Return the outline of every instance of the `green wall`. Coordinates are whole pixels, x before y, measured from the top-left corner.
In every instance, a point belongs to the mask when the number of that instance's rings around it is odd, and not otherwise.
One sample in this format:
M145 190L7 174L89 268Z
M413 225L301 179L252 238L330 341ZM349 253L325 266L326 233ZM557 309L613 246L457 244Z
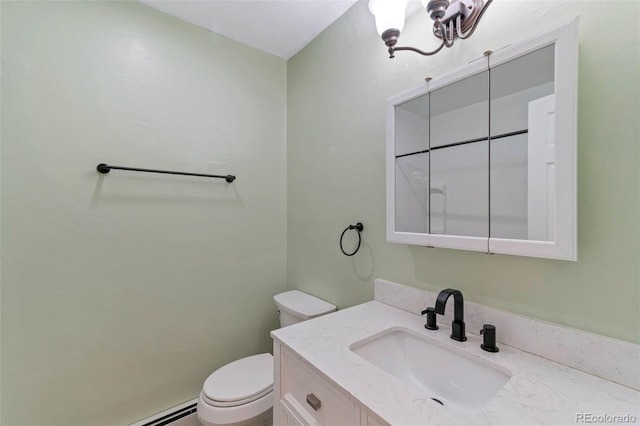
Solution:
M365 0L360 1L333 25L289 61L287 66L288 110L288 198L288 286L306 290L344 307L372 299L372 279L381 278L435 291L448 287L461 289L467 299L514 312L634 342L640 343L640 262L639 143L640 100L639 81L639 5L637 1L618 2L558 1L493 1L473 37L429 58L408 52L398 52L393 60L388 59ZM484 50L495 50L565 22L575 16L580 16L578 191L578 262L559 261L392 244L385 241L385 100L392 95L421 84L426 76L438 76L482 56ZM419 12L408 19L399 44L429 49L436 46L426 14ZM343 227L358 220L365 224L363 248L355 257L344 257L338 247L338 238ZM615 9L615 25L603 24L604 12Z
M2 425L7 426L82 426L127 424L196 397L207 375L220 366L239 357L271 350L269 331L278 325L271 296L286 289L286 62L185 23L135 2L1 2L2 70L2 224ZM99 176L94 168L99 163L238 175L233 185L220 180L112 171L108 176Z

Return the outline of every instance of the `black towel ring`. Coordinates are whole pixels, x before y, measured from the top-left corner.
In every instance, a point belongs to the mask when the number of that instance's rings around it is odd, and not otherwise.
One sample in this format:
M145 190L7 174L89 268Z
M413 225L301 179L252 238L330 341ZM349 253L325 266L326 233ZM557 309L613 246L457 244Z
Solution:
M340 238L340 247L343 254L347 256L351 256L355 255L358 251L360 247L361 243L361 233L364 227L362 223L359 222L354 225L350 225L346 228L343 231ZM343 244L343 238L346 232L352 229L356 230L358 234L358 243L356 249L352 253L348 253L344 251Z

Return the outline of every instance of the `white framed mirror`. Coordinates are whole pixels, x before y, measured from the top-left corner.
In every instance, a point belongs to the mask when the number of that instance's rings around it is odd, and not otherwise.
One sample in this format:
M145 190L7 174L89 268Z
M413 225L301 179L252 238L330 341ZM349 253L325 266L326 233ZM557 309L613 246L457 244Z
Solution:
M577 164L577 93L578 23L576 18L567 24L506 48L418 87L390 98L387 104L387 240L391 242L568 260L576 260Z

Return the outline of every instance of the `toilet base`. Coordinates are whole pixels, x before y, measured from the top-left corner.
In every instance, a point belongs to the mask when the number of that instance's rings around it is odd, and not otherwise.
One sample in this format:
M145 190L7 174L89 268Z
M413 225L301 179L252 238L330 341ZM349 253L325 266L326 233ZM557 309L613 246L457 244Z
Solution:
M198 400L196 413L199 421L203 426L273 426L272 392L257 401L254 401L244 406L232 407L217 407L210 405L204 401L202 394ZM260 413L247 419L242 418L248 412L256 412Z
M273 426L273 420L272 409L269 409L267 413L263 413L250 419L243 421L239 422L222 424L218 423L211 423L204 420L198 415L198 420L202 426Z

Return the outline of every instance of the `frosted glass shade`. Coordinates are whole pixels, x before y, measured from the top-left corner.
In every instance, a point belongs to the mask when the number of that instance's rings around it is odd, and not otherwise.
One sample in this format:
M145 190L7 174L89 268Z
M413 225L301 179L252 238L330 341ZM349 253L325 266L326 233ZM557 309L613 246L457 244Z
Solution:
M369 0L369 10L375 17L376 27L377 31L381 36L384 31L390 29L395 29L402 31L404 26L405 16L407 4L407 0Z

